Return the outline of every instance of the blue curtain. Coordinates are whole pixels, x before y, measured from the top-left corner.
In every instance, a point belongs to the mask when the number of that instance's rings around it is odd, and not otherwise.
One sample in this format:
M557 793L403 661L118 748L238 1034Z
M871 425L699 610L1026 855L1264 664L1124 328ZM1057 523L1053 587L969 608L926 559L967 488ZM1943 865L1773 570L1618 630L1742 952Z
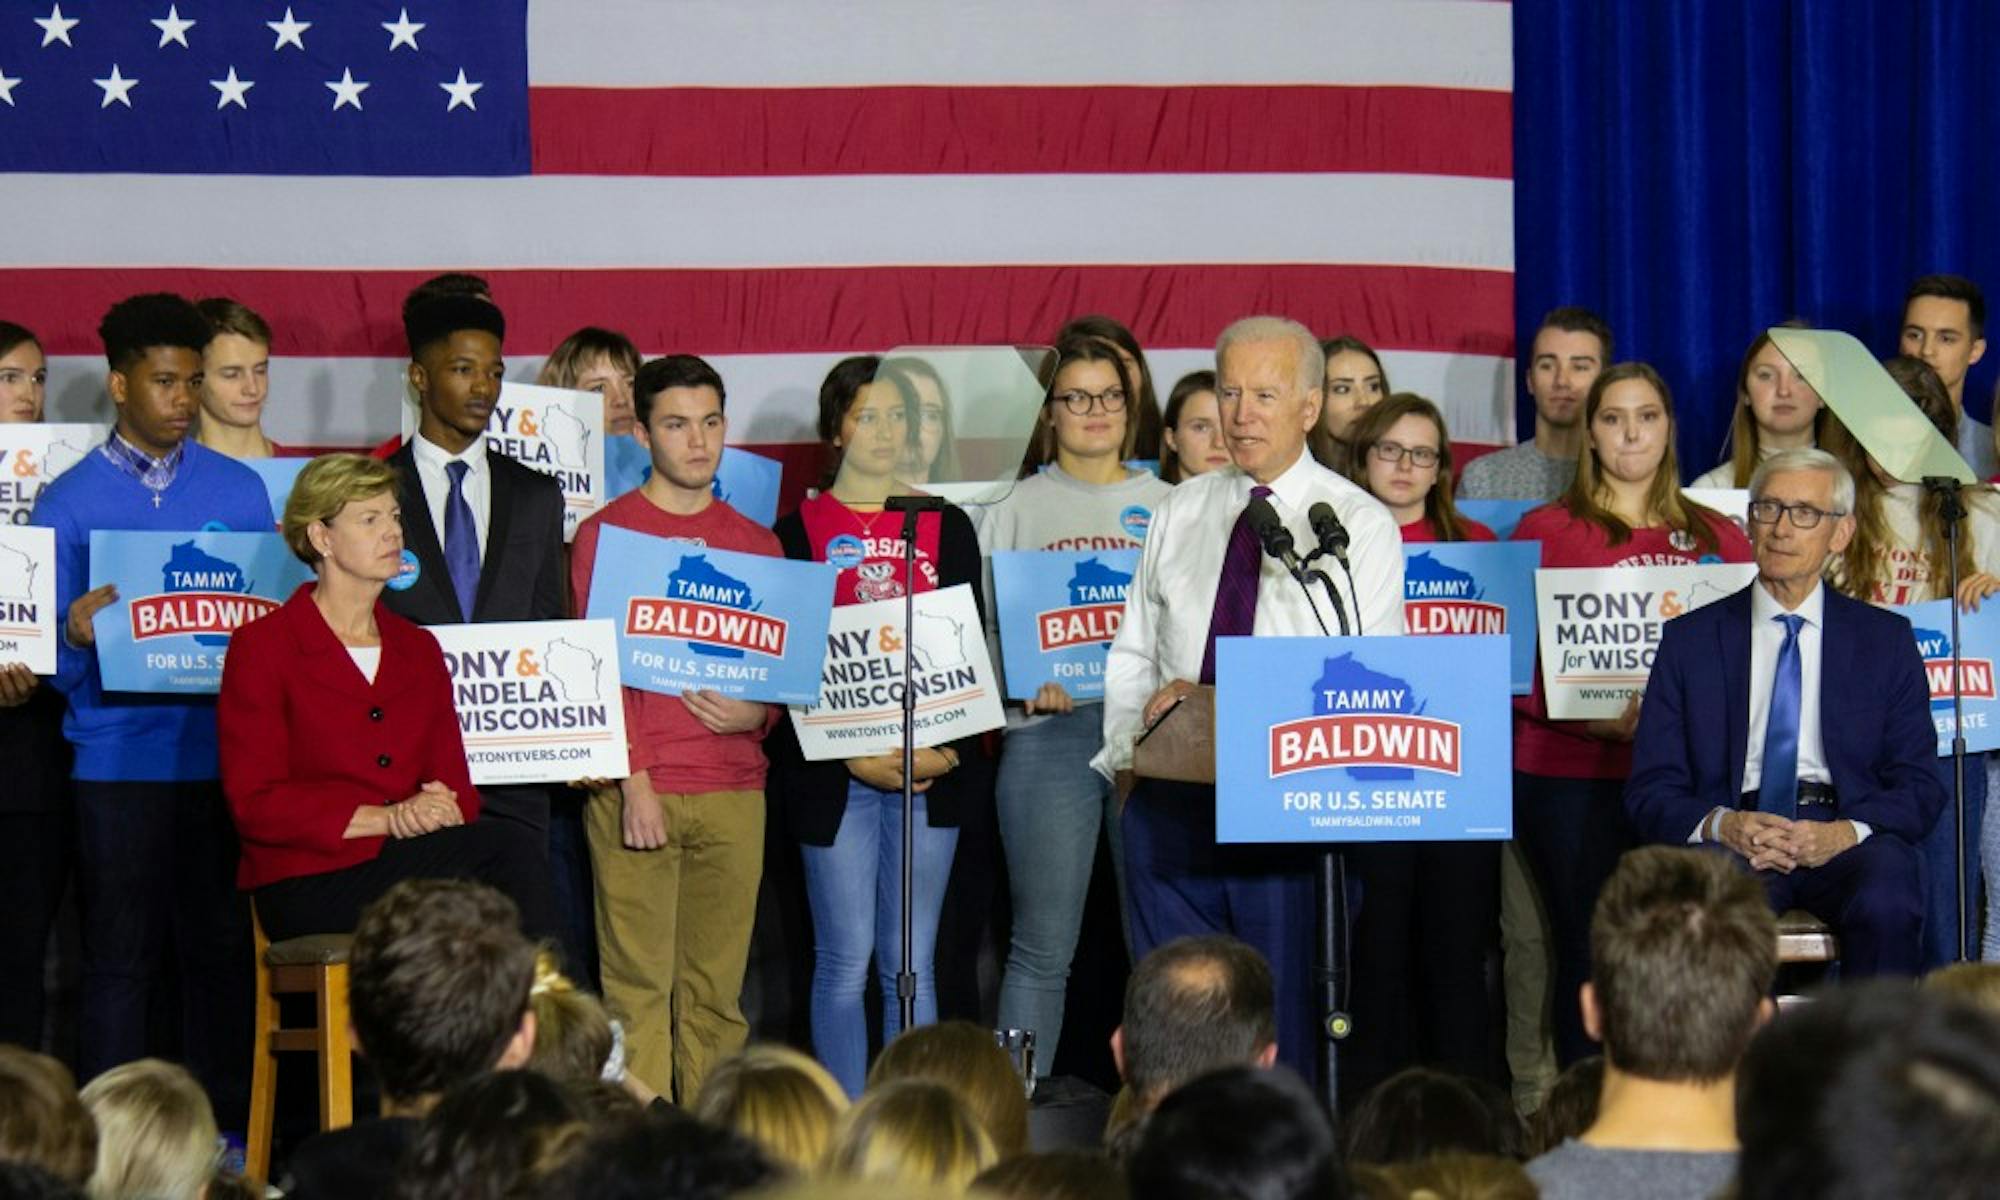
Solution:
M1681 462L1689 475L1716 462L1728 428L1740 355L1759 330L1793 316L1853 333L1883 356L1894 352L1903 293L1914 276L1939 271L1969 275L2000 307L2000 4L1977 0L1515 0L1514 11L1517 350L1524 363L1540 315L1557 304L1579 303L1603 312L1617 334L1616 359L1645 359L1661 369L1676 394ZM2000 351L1992 349L1967 382L1967 409L1987 418ZM1521 393L1522 436L1532 431L1533 409Z

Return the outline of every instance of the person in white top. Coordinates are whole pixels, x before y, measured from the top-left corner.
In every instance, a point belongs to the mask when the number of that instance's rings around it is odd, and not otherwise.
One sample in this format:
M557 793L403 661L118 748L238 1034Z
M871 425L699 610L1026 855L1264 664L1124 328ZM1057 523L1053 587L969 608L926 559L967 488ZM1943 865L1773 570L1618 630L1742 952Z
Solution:
M1104 776L1128 784L1135 738L1197 686L1203 672L1228 542L1254 486L1268 489L1271 504L1301 547L1316 544L1306 515L1315 502L1330 504L1350 535L1351 578L1337 581L1348 621L1356 633L1394 636L1402 631L1403 563L1400 535L1386 509L1357 486L1322 467L1306 453L1307 437L1319 418L1324 366L1318 343L1304 326L1281 318L1252 316L1225 329L1217 344L1217 399L1233 465L1182 483L1160 501L1107 663L1103 748L1091 764ZM1316 1023L1308 1010L1308 942L1314 904L1304 856L1215 846L1213 788L1143 778L1133 785L1123 817L1128 900L1135 957L1181 935L1228 932L1261 950L1272 963L1277 988L1279 1057L1309 1078L1316 1074ZM1303 591L1277 561L1260 558L1252 634L1259 636L1320 636L1322 627L1338 633L1341 621L1326 595Z
M1749 345L1740 368L1736 411L1732 423L1729 458L1690 482L1689 488L1745 489L1758 464L1782 450L1817 447L1824 409L1821 397L1777 347L1766 330ZM1802 322L1787 322L1780 328L1806 328Z

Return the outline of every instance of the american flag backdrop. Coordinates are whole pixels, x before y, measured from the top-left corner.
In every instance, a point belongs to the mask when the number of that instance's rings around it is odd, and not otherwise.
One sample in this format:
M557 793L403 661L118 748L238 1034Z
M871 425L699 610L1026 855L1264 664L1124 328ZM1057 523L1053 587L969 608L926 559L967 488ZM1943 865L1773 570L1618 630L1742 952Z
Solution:
M1251 311L1287 313L1325 335L1352 331L1382 349L1393 385L1441 400L1459 441L1512 441L1513 250L1510 7L1490 0L1330 3L1313 0L967 0L394 0L0 0L0 316L37 329L51 355L51 419L107 419L95 325L113 299L142 289L237 297L266 315L276 330L267 432L282 442L365 445L397 432L404 353L397 312L407 288L440 269L486 273L509 317L509 377L527 379L563 335L586 323L624 329L644 351L708 355L729 381L732 441L779 451L811 442L813 396L838 356L905 345L1048 341L1067 317L1097 311L1128 322L1148 349L1162 397L1180 372L1204 365L1221 326Z

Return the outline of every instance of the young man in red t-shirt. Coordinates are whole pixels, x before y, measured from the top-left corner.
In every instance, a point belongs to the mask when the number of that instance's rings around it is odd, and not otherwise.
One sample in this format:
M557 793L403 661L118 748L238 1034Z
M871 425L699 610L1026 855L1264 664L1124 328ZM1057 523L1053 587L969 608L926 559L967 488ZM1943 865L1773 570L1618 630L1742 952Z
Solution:
M779 712L771 706L700 690L672 696L627 688L623 690L632 775L593 791L584 816L597 889L597 927L605 998L627 1023L629 1057L634 1075L684 1105L691 1103L709 1069L743 1045L749 1028L738 1007L761 872L765 820L763 739ZM636 438L650 453L652 473L641 487L618 498L579 526L572 547L571 578L576 612L586 610L600 531L605 525L731 551L783 556L776 537L712 495L726 431L724 382L707 361L675 354L645 363L635 379Z

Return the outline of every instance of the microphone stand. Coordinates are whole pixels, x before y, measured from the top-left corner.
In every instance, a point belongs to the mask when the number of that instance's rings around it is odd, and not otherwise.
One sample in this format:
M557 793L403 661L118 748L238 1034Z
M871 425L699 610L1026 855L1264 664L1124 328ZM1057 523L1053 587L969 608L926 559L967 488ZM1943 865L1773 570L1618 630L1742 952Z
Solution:
M1949 601L1952 662L1951 679L1955 734L1952 741L1956 948L1958 962L1971 960L1968 922L1966 918L1965 805L1964 761L1967 743L1963 731L1963 702L1960 612L1956 595L1960 584L1958 557L1960 521L1967 515L1959 496L1960 481L1949 477L1926 476L1921 486L1940 500L1939 516L1946 526L1949 563Z
M1321 1008L1320 1062L1326 1103L1330 1114L1339 1114L1338 1045L1353 1032L1353 1020L1346 1010L1345 993L1351 972L1345 853L1329 848L1319 854L1316 864L1315 914L1316 922L1316 974ZM1302 564L1302 579L1316 579L1332 602L1343 637L1351 635L1350 621L1337 589L1325 572L1312 567L1318 559L1331 555L1346 565L1338 540L1316 527L1319 545Z
M915 1026L916 976L912 968L914 953L913 894L914 820L914 724L916 705L913 682L914 597L916 593L916 548L919 513L943 511L946 502L942 497L927 495L896 495L885 498L883 510L903 513L901 532L904 547L905 583L903 635L901 850L899 889L900 960L895 978L901 1032Z

